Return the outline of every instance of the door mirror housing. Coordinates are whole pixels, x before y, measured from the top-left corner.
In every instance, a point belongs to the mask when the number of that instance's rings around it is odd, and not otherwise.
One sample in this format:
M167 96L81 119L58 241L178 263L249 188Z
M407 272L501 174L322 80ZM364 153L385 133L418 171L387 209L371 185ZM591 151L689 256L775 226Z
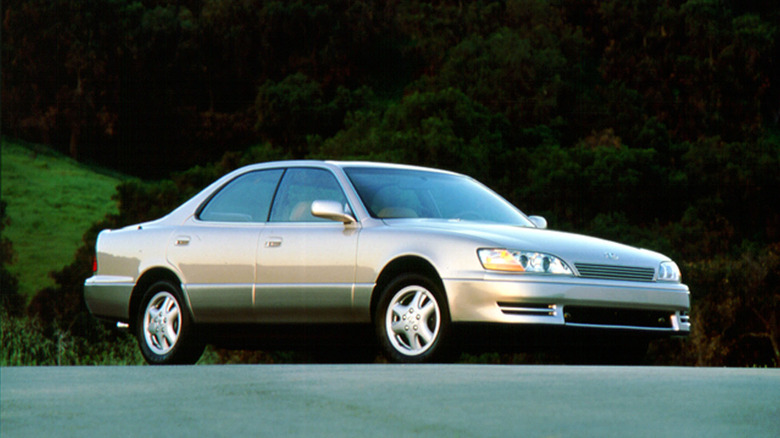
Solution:
M351 214L345 211L349 208L336 201L324 200L317 200L312 203L311 210L311 214L316 217L322 218L334 221L338 221L346 224L355 223L356 219Z
M547 221L544 217L540 216L529 216L529 220L538 228L542 229L546 229L548 224L547 225Z

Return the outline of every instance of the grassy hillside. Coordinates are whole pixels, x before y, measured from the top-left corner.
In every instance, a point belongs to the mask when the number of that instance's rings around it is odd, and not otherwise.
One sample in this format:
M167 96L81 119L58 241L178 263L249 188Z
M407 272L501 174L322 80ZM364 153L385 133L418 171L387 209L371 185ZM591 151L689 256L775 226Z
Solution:
M72 262L74 252L81 243L82 235L92 224L117 208L111 197L122 177L103 171L90 168L41 146L21 144L3 138L1 154L1 196L8 204L7 213L11 222L4 234L10 239L18 257L9 270L19 276L21 293L29 299L38 291L55 283L48 274Z

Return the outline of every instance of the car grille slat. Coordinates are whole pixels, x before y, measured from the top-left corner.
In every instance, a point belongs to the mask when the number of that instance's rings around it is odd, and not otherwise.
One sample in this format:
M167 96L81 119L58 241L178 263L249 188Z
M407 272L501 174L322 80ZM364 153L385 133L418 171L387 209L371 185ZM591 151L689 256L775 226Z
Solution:
M608 265L583 263L575 263L575 267L583 278L588 278L612 280L652 282L655 276L655 268Z

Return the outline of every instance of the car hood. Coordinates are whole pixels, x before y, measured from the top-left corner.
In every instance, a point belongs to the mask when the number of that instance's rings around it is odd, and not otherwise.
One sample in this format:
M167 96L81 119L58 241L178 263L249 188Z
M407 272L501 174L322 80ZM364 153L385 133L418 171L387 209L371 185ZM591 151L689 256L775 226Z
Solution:
M399 227L429 233L443 233L457 236L474 241L486 247L495 247L548 253L556 256L570 263L588 263L623 266L642 267L656 267L661 262L670 258L655 252L603 239L577 234L552 230L518 226L461 221L417 219L401 219L397 220L385 220L386 225L394 228Z

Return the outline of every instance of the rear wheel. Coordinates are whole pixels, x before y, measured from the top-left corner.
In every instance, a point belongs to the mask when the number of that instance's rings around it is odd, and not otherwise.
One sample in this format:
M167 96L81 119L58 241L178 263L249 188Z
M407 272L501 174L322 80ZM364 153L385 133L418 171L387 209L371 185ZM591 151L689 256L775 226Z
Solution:
M142 354L147 362L152 365L175 364L193 364L199 359L203 352L205 345L196 334L188 311L183 305L182 293L178 287L167 281L161 281L152 285L145 293L137 316L136 327L136 335Z
M415 274L407 274L399 277L385 288L380 297L375 316L375 326L380 346L389 360L402 363L419 363L443 360L448 350L447 344L450 333L450 319L446 301L440 287L426 277Z

